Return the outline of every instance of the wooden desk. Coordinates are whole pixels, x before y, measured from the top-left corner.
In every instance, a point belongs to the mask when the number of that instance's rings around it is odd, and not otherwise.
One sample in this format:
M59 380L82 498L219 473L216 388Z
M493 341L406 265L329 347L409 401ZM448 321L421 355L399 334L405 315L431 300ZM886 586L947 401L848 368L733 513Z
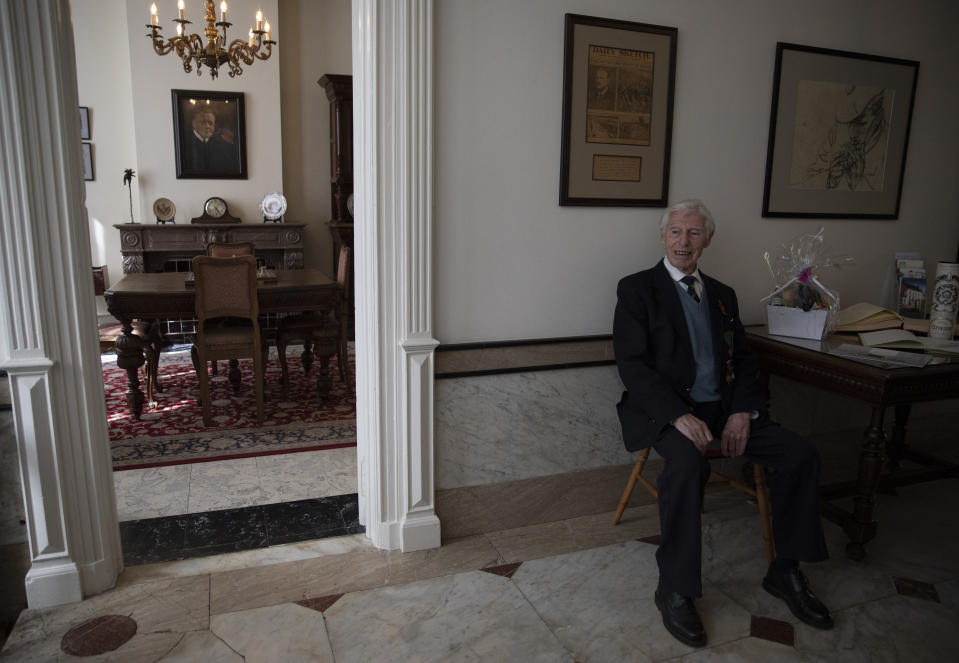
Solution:
M137 273L127 275L104 294L108 310L121 323L122 333L116 342L118 366L127 371L128 379L127 401L131 412L139 419L143 409L144 395L140 388L138 370L146 361L146 355L150 355L154 366L159 358L160 343L149 343L133 333L133 321L194 316L195 296L192 286L186 286L186 273ZM295 313L330 310L339 303L341 295L339 285L316 269L297 269L293 270L277 270L277 281L259 285L257 290L260 313Z
M769 335L765 327L749 327L746 332L750 345L759 356L764 374L772 374L866 402L872 407L871 420L864 433L856 480L822 487L824 516L842 526L850 540L845 551L850 559L861 560L866 557L865 544L876 536L877 523L874 519L875 496L881 482L889 487L950 476L959 476L959 466L945 463L906 446L905 441L906 424L912 403L959 397L959 361L953 360L919 369L913 368L882 369L829 354L830 350L843 343L856 343L855 337L834 335L820 342ZM892 437L885 441L883 426L885 410L894 407L895 421ZM827 500L854 495L854 507L851 513ZM925 468L902 473L899 462L905 458L923 463ZM887 472L883 475L884 460Z

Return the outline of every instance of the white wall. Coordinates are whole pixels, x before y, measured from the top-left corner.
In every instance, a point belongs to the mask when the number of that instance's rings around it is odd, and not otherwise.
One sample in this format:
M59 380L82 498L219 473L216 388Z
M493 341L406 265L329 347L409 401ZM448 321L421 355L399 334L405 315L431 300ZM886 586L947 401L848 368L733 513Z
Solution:
M112 224L130 221L129 195L122 183L122 171L127 168L137 169L130 61L128 57L128 29L126 5L110 0L72 0L71 7L75 38L79 103L89 108L95 180L86 182L86 201L90 225L92 258L93 265L108 265L108 285L122 277L119 234ZM141 218L139 188L133 187L133 203L137 218Z
M351 74L351 0L281 0L279 6L284 38L280 51L281 73L284 191L288 201L287 219L309 224L305 239L306 264L333 275L332 238L326 224L331 218L329 102L324 90L317 82L323 74Z
M616 282L622 276L652 265L663 255L656 228L663 209L560 207L557 202L560 158L564 13L568 12L675 27L679 29L670 187L670 200L701 196L716 215L718 231L700 266L738 289L745 322L764 322L759 301L774 285L760 258L762 252L825 224L828 245L857 258L858 266L843 273L823 272L824 283L840 291L843 302L884 301L884 282L894 250L920 250L932 271L937 260L954 260L959 240L959 130L954 117L959 100L959 43L952 34L959 21L959 4L946 0L903 3L898 0L853 1L817 0L597 0L563 3L552 0L442 0L436 3L434 305L436 338L445 343L603 334L611 332ZM761 210L776 41L918 60L921 64L899 219L894 221L763 219Z
M207 69L198 77L195 70L187 75L174 52L160 57L154 51L144 26L149 22L149 2L129 4L127 33L129 40L139 188L142 197L137 222L155 223L151 205L159 197L170 198L177 208L176 223L186 223L203 213L203 204L210 196L217 195L226 199L231 213L247 223L263 222L259 204L267 193L283 190L280 110L280 61L275 52L270 59L243 66L243 74L231 79L227 67L221 67L218 78L212 80ZM176 179L171 89L244 92L246 148L248 179ZM272 37L279 42L283 40L282 24L278 21L277 0L230 0L227 20L234 22L227 39L245 39L259 7L273 28ZM160 0L159 5L159 22L167 36L173 31L176 8L175 0ZM193 22L187 29L202 35L203 3L199 0L187 0L185 17Z
M124 168L136 169L133 191L134 216L138 222L153 223L152 202L160 196L172 199L177 208L177 223L186 223L202 213L202 204L211 194L225 197L233 214L249 224L262 221L259 204L266 192L281 191L288 199L287 222L307 223L305 265L332 272L332 240L326 224L330 216L328 100L317 81L324 73L351 73L350 0L233 0L229 1L230 39L244 37L259 7L273 26L272 38L278 42L270 59L245 66L241 76L231 79L224 68L214 82L207 72L186 74L175 55L156 56L146 36L149 0L72 0L80 101L91 109L96 180L87 184L87 205L90 218L94 264L107 264L111 283L122 277L119 234L112 224L130 221L128 196L121 179ZM171 89L242 91L245 96L248 180L177 180L175 172ZM160 0L158 17L167 35L174 28L175 0ZM186 15L194 32L202 32L202 0L187 0Z

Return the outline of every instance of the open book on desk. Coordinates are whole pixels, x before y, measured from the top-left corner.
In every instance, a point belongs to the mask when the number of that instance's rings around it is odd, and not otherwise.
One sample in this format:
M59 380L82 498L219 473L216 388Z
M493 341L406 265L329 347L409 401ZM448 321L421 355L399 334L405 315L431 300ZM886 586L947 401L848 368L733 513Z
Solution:
M917 318L903 318L903 329L922 334L928 334L930 324L930 320L926 318L921 319ZM954 333L959 336L959 322L957 322Z
M868 303L859 303L839 310L839 317L836 332L860 332L889 329L897 329L903 327L903 317L893 311Z
M903 329L893 329L859 333L859 339L863 346L887 348L901 350L920 350L928 353L951 356L959 356L959 341L917 336L911 332Z

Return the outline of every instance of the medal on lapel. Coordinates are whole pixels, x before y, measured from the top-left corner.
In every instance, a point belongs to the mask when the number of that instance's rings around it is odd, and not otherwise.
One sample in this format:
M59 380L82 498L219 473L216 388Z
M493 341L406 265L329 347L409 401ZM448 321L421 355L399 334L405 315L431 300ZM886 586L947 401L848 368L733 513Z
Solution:
M734 338L732 330L726 330L723 335L724 340L727 347L727 354L728 358L725 363L725 380L727 384L732 384L735 378L735 374L733 364L733 340ZM720 301L720 308L724 309ZM723 309L724 316L725 316L725 311Z

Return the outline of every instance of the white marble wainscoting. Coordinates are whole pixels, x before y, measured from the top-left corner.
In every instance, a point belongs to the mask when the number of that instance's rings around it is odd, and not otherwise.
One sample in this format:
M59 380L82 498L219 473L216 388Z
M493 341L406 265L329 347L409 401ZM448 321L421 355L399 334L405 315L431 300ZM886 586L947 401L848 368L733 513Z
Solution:
M294 501L356 492L356 448L349 447L294 453L121 471L113 473L119 520L123 521Z
M435 385L435 421L436 483L438 489L489 484L631 463L634 458L624 448L615 407L623 390L614 365L438 379Z

